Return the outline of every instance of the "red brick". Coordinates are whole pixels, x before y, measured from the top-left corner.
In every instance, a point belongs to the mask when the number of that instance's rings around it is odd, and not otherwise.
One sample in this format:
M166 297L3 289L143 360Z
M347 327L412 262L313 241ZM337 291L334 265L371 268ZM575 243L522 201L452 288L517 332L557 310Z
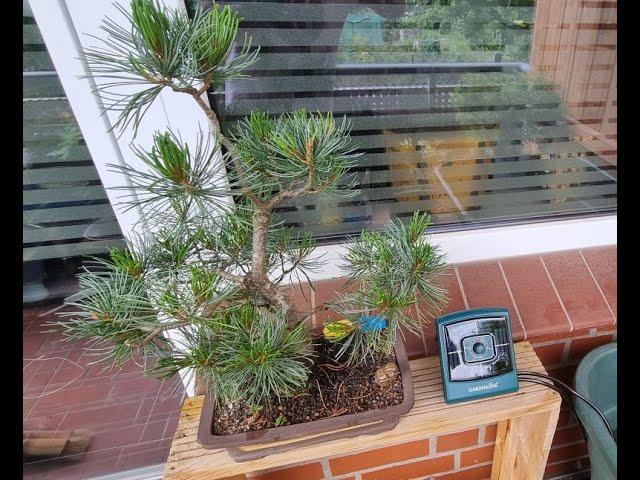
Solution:
M491 474L492 465L490 464L462 471L458 471L450 473L437 477L438 480L487 480L490 478Z
M576 419L573 411L569 409L565 404L563 409L561 408L559 417L557 425L558 428L568 426L576 423Z
M613 324L615 320L605 301L603 296L578 251L571 251L567 252L560 252L543 255L543 259L555 286L573 324L574 329L596 327L594 326Z
M362 480L406 480L447 471L452 470L454 466L454 458L451 454L446 456L425 460L364 473L361 476Z
M547 374L564 382L570 385L573 384L573 379L576 369L576 365L568 365L555 368L547 368Z
M421 440L391 447L372 450L352 455L345 456L328 460L331 470L334 475L339 475L402 461L417 457L428 455L429 449L429 440Z
M465 467L492 461L495 447L495 445L490 445L478 448L461 452L461 466Z
M584 440L581 428L577 426L567 428L557 429L554 435L552 443L553 446L566 444Z
M553 463L565 460L575 459L583 457L588 454L587 446L588 445L584 442L576 444L566 446L552 447L552 448L549 454L548 463Z
M570 328L569 320L564 312L539 256L528 256L526 257L508 258L501 261L507 280L524 323L528 339L542 333L568 332Z
M484 441L486 443L493 442L496 440L498 425L497 423L489 425L488 424L485 428L485 432Z
M564 475L568 475L579 472L586 471L589 467L589 462L588 458L584 458L576 460L572 460L564 462L556 463L552 465L547 465L545 472L545 478L553 478Z
M573 339L571 342L569 354L569 360L579 360L592 350L599 346L609 343L613 341L613 336L609 334L580 339Z
M269 472L263 473L258 473L251 476L251 480L319 480L323 478L323 473L321 463L310 463L312 464L307 464Z
M544 366L556 365L562 363L562 357L564 350L565 346L564 342L555 344L543 346L534 346L534 349Z
M590 334L592 328L586 328L584 329L575 329L572 331L568 331L544 332L542 331L534 332L534 335L528 336L528 340L535 346L535 344L540 343L559 340L567 340L567 339L586 335Z
M511 299L503 276L497 261L491 261L489 262L474 262L457 265L457 267L465 294L470 308L476 308L490 306L501 306L506 308L509 312L514 339L519 340L523 339L524 335L518 314Z
M478 436L479 432L478 429L471 430L440 436L437 439L437 452L442 452L476 445L478 441Z

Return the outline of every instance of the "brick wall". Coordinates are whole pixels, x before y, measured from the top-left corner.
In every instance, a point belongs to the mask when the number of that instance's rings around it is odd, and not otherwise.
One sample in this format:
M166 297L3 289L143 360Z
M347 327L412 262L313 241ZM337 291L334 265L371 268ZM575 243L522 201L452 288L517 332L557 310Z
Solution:
M612 246L490 261L453 265L448 279L449 303L445 312L484 306L503 306L509 309L516 341L525 339L531 342L549 374L571 384L577 364L591 349L616 339L616 247ZM489 479L497 426L493 424L476 429L434 437L428 435L416 441L339 457L326 458L306 464L273 471L256 473L248 478L256 480L396 480L410 479L473 480ZM582 474L588 472L589 466L586 442L575 417L563 403L546 470L546 479L569 474ZM317 283L315 293L307 287L293 290L300 309L308 312L330 299L343 284L344 279L333 279ZM421 337L407 336L406 345L411 359L437 353L432 324L425 328ZM332 313L320 310L313 318L314 325L319 326Z

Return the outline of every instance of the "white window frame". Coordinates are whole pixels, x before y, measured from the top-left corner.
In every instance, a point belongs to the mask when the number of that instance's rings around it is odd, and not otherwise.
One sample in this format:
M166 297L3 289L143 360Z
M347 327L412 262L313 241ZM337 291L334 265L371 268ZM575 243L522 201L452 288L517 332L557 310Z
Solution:
M130 128L118 136L109 130L116 118L116 112L101 113L103 108L100 98L93 92L95 83L80 56L81 49L91 43L87 34L98 35L100 21L106 16L114 16L116 12L111 0L28 0L86 143L125 238L130 239L136 231L139 214L135 209L124 212L117 207L119 194L111 188L127 185L127 178L111 170L107 165L113 163L141 166L130 147L133 136ZM617 214L556 220L548 220L516 225L495 226L451 232L434 233L431 238L446 254L449 262L457 263L617 244ZM209 130L207 119L189 97L165 89L144 118L134 143L147 147L152 141L152 132L170 127L187 141L194 140L199 124L203 131ZM319 246L317 252L326 263L322 270L311 275L314 281L342 276L338 265L346 249L346 243ZM168 7L185 8L183 0L162 0ZM124 8L129 8L129 0L116 0Z

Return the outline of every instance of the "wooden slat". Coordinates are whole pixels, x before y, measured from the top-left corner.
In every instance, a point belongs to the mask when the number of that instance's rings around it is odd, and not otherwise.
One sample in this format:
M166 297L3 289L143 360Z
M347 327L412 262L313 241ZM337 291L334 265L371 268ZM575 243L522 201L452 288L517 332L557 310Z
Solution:
M349 454L400 443L443 433L470 428L522 416L548 412L560 407L561 398L557 393L538 385L522 384L519 391L512 394L453 405L446 405L443 398L439 362L435 356L411 361L411 367L416 389L414 409L400 419L399 424L392 431L349 439L330 441L268 456L262 459L239 463L234 462L224 450L205 450L197 443L196 434L203 402L202 396L187 399L184 404L170 453L165 468L164 479L169 480L214 480L293 464L341 454ZM528 342L522 342L515 345L518 366L523 369L544 372L544 368Z

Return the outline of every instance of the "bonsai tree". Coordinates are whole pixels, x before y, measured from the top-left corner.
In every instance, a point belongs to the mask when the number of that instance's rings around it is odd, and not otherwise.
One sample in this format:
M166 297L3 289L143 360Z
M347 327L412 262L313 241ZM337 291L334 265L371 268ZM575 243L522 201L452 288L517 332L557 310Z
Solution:
M443 255L428 242L426 235L430 222L429 215L415 213L407 224L396 219L380 232L363 231L359 238L350 239L344 271L348 276L347 291L339 295L338 301L332 303L333 308L344 315L344 319L327 323L324 328L325 337L336 343L335 356L340 360L344 355L348 364L353 364L374 359L377 355L391 355L400 327L417 335L433 313L446 304L446 291L434 280L445 272L446 264Z
M346 121L336 122L331 114L309 113L301 110L276 117L257 111L239 122L228 136L221 129L217 114L202 97L211 86L237 77L258 58L248 38L238 53L232 54L240 18L228 7L197 10L193 16L161 7L155 0L131 0L131 14L122 9L128 24L105 20L103 46L84 52L95 76L109 79L97 89L112 102L108 107L120 113L114 128L137 127L151 104L165 87L191 97L208 117L210 132L201 132L195 145L189 145L171 131L155 133L151 148L133 147L144 168L112 166L126 173L131 182L123 201L124 208L140 208L144 234L130 241L128 249L112 249L108 259L96 259L78 276L84 295L59 322L68 339L86 339L107 367L120 365L131 359L154 359L145 366L148 373L167 378L186 368L196 372L218 401L229 403L240 399L250 406L265 406L304 389L315 356L305 317L297 313L281 283L292 278L308 278L307 271L320 265L313 259L314 239L310 234L300 234L275 222L273 209L303 195L320 192L345 197L356 193L347 173L356 156ZM371 342L383 345L373 350L388 352L399 324L418 328L419 320L410 320L400 311L420 298L440 304L442 291L429 285L430 274L441 271L442 260L421 236L429 223L426 217L416 217L408 226L397 223L384 234L365 234L353 248L350 260L354 281L359 279L363 292L369 284L377 297L355 292L347 301L354 306L360 302L377 307L389 322ZM375 244L376 254L368 266L361 257L370 242ZM390 265L390 256L402 255L405 273ZM120 95L118 87L134 84L141 88L135 94ZM348 344L339 350L351 351Z

